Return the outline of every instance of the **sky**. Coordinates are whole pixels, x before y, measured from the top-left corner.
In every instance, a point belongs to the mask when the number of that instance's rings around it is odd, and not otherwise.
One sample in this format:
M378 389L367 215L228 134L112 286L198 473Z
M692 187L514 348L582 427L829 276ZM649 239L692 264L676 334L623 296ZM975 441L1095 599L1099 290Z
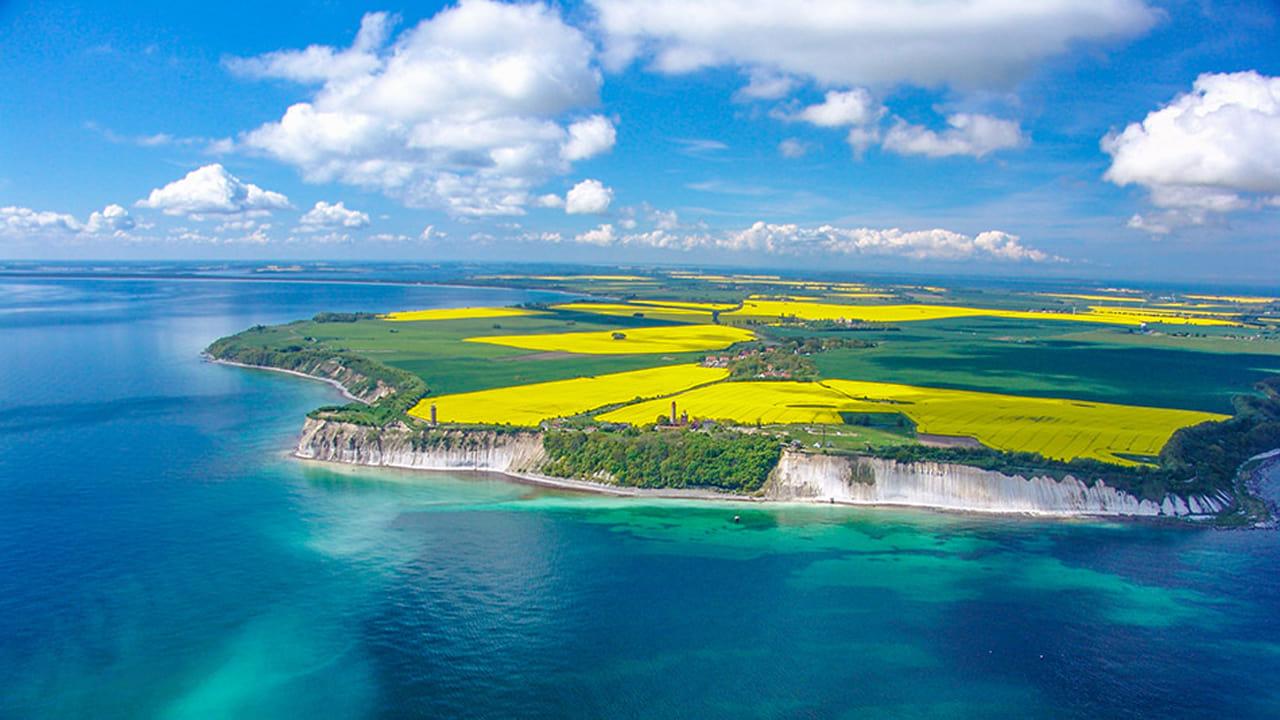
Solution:
M1163 2L1156 0L789 0L584 0L580 2L300 3L30 2L0 2L0 259L218 259L481 260L604 263L707 264L764 268L1223 281L1275 284L1280 247L1280 8L1266 0Z

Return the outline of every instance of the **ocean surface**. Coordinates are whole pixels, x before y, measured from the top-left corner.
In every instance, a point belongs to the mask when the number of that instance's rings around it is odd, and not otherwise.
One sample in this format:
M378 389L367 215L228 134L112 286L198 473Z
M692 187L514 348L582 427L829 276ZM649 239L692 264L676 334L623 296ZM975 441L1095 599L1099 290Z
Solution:
M370 310L525 301L538 293L443 287L259 280L0 277L0 718L927 718L1272 718L1280 716L1280 534L1112 522L1066 522L824 507L761 506L603 498L533 489L488 476L420 474L307 465L287 456L306 411L339 398L330 386L302 379L205 363L198 354L211 340L252 325L306 317L322 310Z

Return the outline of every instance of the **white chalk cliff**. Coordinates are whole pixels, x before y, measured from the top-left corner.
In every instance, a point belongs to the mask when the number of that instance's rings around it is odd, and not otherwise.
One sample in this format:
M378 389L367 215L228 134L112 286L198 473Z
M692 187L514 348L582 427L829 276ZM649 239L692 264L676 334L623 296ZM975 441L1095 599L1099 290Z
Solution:
M766 500L904 506L960 511L1059 515L1196 517L1212 515L1233 504L1229 494L1182 496L1169 495L1157 503L1108 486L1102 481L1086 483L1069 475L1061 480L1048 476L1013 476L958 464L927 462L902 463L873 457L824 455L784 450L761 495ZM516 474L538 473L546 458L540 431L503 431L437 430L427 435L403 427L373 428L332 421L308 419L295 454L302 458L360 465L429 470L478 470Z

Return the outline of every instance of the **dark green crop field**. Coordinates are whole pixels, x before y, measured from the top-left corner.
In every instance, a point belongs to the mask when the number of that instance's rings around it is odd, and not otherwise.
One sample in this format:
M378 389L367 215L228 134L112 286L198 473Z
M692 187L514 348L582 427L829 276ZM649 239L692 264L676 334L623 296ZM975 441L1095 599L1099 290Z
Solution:
M615 318L577 313L556 313L533 316L416 322L394 322L378 319L363 319L353 322L327 322L301 321L240 335L241 342L274 350L313 346L345 350L412 373L423 379L433 396L698 361L705 353L622 355L585 355L562 353L542 353L481 343L465 342L464 338L493 335L604 331L665 324L639 318Z

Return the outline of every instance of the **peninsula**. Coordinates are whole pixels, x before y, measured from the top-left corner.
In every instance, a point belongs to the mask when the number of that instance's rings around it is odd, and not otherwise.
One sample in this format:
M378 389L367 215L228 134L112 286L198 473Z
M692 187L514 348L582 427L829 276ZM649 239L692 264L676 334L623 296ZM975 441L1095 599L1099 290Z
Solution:
M1280 356L1280 299L1089 287L1009 289L661 270L621 270L591 274L466 276L458 282L566 291L577 299L555 304L364 313L322 313L309 320L254 328L214 342L206 352L216 360L319 377L343 387L352 403L315 409L306 420L296 452L301 458L388 467L502 472L527 482L610 493L929 507L949 510L1038 514L1185 517L1236 525L1264 522L1269 513L1238 472L1250 459L1280 447L1280 375L1257 369L1259 356Z

